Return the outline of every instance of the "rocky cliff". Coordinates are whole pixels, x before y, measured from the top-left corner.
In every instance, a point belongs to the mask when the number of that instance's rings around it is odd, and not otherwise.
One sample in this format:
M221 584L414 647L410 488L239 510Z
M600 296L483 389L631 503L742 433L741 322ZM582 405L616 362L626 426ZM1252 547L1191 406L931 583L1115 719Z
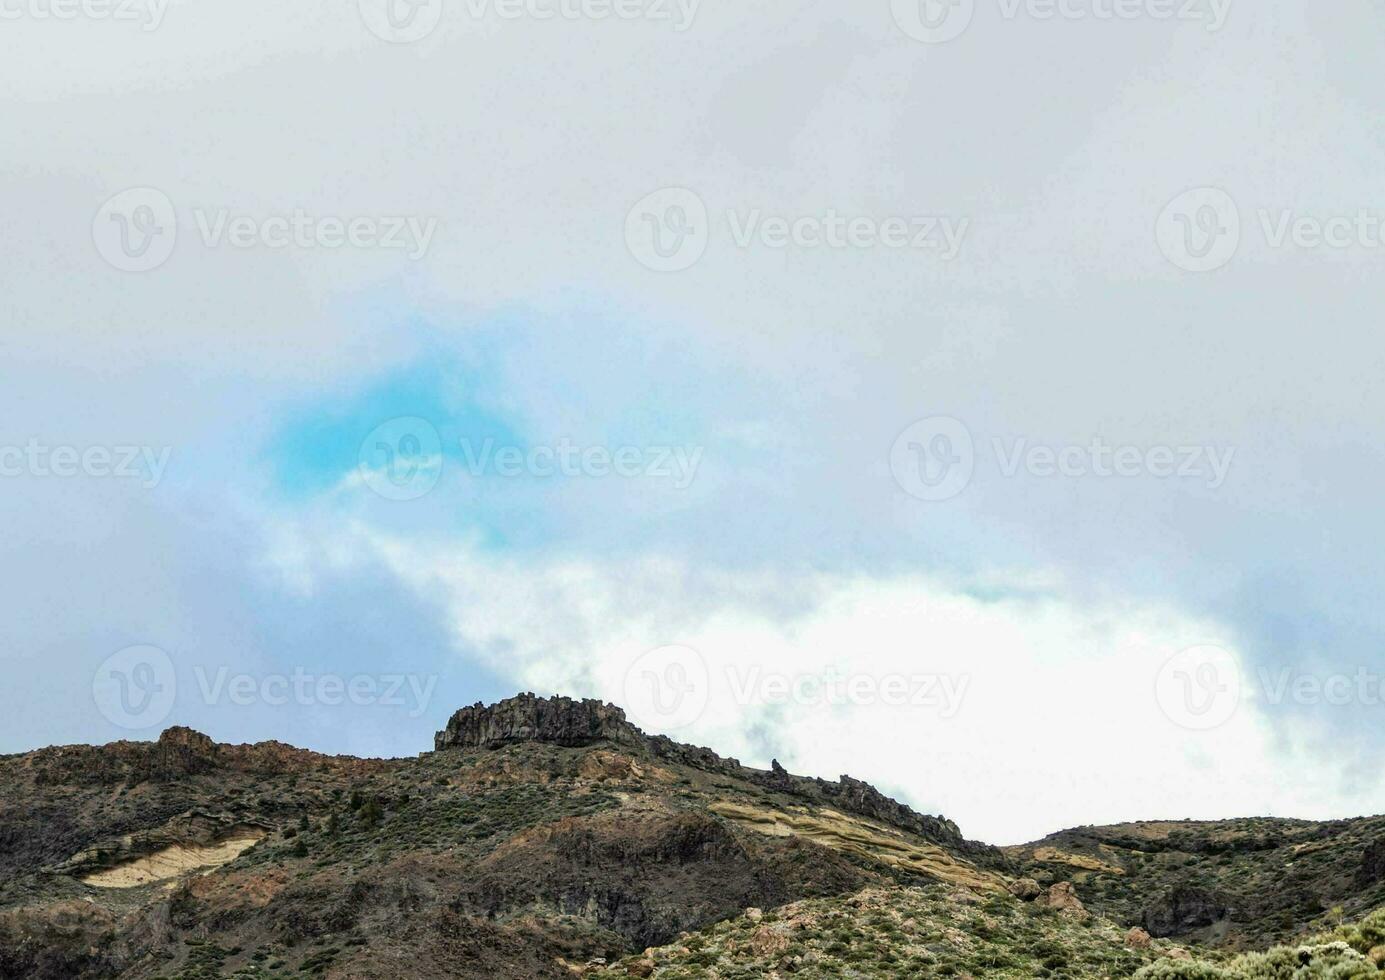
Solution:
M629 721L621 707L591 699L575 700L564 697L543 698L528 692L489 706L479 703L458 710L434 739L435 750L468 749L493 749L529 741L577 748L606 742L662 760L752 782L766 789L802 797L805 801L873 819L914 833L960 853L985 866L1003 868L1009 863L995 847L965 839L957 825L944 817L923 815L885 795L869 784L844 774L835 782L790 774L775 761L769 771L743 766L737 759L724 757L707 748L677 742L665 736L649 736Z

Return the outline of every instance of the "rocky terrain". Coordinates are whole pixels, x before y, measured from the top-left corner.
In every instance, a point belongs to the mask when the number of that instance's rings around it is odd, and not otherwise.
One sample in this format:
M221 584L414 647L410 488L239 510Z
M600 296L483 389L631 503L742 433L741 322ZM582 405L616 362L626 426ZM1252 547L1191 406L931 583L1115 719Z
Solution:
M1007 855L1029 875L1041 880L1072 880L1089 908L1118 921L1137 924L1155 935L1238 949L1255 949L1302 934L1307 929L1332 925L1339 918L1359 916L1385 903L1385 817L1319 822L1264 818L1214 822L1146 822L1068 830L1023 847L1007 849Z
M449 978L638 977L1258 977L1236 949L1307 941L1294 969L1376 970L1373 907L1385 901L1385 821L1172 823L1071 830L1025 847L1002 850L969 840L945 817L922 815L848 776L829 781L746 767L711 751L644 734L611 704L525 696L459 710L417 759L373 760L324 756L273 742L229 747L186 729L169 729L156 742L57 747L0 760L0 977L194 980L223 977Z

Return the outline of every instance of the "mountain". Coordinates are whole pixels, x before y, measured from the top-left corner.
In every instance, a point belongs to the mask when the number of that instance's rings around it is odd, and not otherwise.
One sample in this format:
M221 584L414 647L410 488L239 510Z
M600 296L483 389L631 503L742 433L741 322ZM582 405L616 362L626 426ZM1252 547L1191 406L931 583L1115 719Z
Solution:
M1021 848L1000 849L966 839L951 820L916 812L847 775L833 782L749 767L705 749L642 733L612 704L528 695L459 710L417 759L375 760L326 756L274 742L231 746L179 727L152 742L56 747L0 759L0 978L486 978L851 976L1114 977L1155 970L1203 968L1185 948L1192 942L1225 961L1218 948L1295 937L1380 902L1385 869L1385 821L1316 824L1293 821L1149 824L1072 830Z

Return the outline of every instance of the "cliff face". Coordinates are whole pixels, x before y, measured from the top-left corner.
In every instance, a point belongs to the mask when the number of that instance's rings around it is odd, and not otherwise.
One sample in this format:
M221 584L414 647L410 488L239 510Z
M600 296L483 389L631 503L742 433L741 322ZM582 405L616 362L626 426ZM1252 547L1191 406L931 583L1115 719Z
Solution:
M723 757L709 749L677 742L663 736L650 736L628 721L622 708L592 699L543 698L527 693L488 706L480 703L458 710L434 739L435 750L468 749L496 749L507 745L535 742L576 748L606 742L661 760L747 781L766 789L800 797L808 802L876 820L909 831L959 853L984 866L1004 868L1008 862L997 848L965 839L956 824L944 817L923 815L885 795L869 784L843 774L837 782L790 774L775 761L769 771L748 768L733 758Z

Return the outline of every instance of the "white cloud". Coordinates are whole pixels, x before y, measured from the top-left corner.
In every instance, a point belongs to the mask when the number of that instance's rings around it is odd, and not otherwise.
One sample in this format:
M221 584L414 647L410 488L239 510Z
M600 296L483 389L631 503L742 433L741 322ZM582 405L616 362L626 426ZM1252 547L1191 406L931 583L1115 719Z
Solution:
M617 565L502 557L465 546L423 545L386 538L356 526L343 553L375 555L412 589L447 603L458 650L522 690L599 697L633 709L636 723L765 768L774 756L791 770L831 778L843 773L866 779L922 809L950 816L970 836L1002 844L1030 840L1064 827L1139 818L1225 817L1266 813L1323 818L1380 807L1378 785L1367 783L1348 793L1332 761L1302 759L1273 732L1251 698L1222 727L1204 733L1178 727L1156 699L1156 679L1167 660L1191 645L1216 644L1235 650L1227 629L1156 605L1067 601L1060 590L992 575L983 587L966 589L922 576L732 575L655 559ZM706 697L701 713L660 713L631 695L631 667L648 668L647 653L670 643L696 650L693 701ZM772 686L777 678L798 689L786 697ZM290 573L297 578L312 571L301 564Z

